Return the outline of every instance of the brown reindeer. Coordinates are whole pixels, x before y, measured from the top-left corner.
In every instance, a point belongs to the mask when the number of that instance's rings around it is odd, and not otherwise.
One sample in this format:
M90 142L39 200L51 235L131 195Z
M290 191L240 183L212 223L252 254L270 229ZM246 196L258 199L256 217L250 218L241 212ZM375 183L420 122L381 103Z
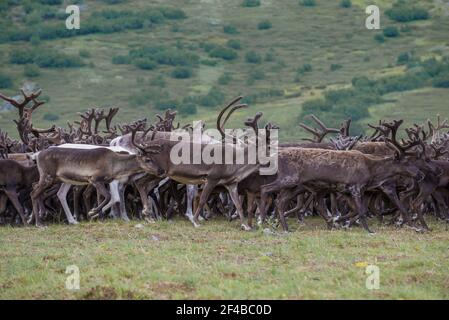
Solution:
M19 200L19 191L26 189L31 189L33 183L37 182L39 178L38 170L36 166L24 166L13 160L6 159L8 160L0 160L0 187L4 192L6 196L11 202L22 220L23 224L27 224L23 208Z
M147 171L155 176L161 173L144 157L133 155L127 155L119 154L106 148L88 149L73 149L52 147L39 153L36 158L40 177L39 181L33 189L31 196L33 204L33 215L36 225L39 225L39 215L38 210L42 195L45 190L57 182L61 182L70 185L83 185L92 184L103 197L103 202L89 212L90 217L97 215L111 200L111 195L104 185L114 181L125 183L132 176L140 172ZM59 199L63 202L63 206L67 206L65 194Z

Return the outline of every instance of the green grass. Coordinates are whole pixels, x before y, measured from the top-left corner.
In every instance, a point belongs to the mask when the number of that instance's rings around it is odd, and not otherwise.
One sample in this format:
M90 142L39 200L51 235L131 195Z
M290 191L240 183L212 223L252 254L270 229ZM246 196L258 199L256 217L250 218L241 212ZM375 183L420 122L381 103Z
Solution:
M383 226L370 222L378 233L370 235L358 228L347 231L328 231L320 218L307 218L305 226L300 227L292 218L290 222L293 232L286 235L281 233L266 234L259 230L246 233L239 230L237 222L229 222L218 218L204 223L200 229L195 229L185 220L166 221L137 228L136 223L106 222L82 223L78 226L52 225L45 229L1 227L0 234L3 245L0 254L0 299L51 299L55 298L72 299L122 298L177 299L244 299L248 298L309 299L449 299L449 255L447 249L449 234L442 223L429 219L433 231L425 234ZM365 267L368 263L380 267L380 290L366 290ZM77 265L80 270L80 291L65 290L66 269L70 265Z

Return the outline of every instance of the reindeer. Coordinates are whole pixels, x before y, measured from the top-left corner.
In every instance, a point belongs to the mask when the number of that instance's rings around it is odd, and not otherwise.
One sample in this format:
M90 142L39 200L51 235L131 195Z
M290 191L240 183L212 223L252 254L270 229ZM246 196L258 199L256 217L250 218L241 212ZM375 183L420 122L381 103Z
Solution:
M40 177L39 182L35 185L31 194L33 205L33 217L36 225L40 226L38 209L41 202L41 197L44 191L57 182L61 182L70 185L83 185L92 184L103 197L105 199L89 212L88 216L95 217L111 201L111 195L105 187L104 183L124 183L133 175L146 171L154 175L160 175L161 171L151 165L151 161L147 161L146 156L128 155L119 154L106 148L88 149L75 149L51 147L37 154L36 159ZM70 213L66 200L66 194L68 190L65 187L58 195L66 213ZM67 216L69 223L73 223L74 219L71 214ZM113 192L113 197L119 201L119 195Z
M19 191L25 189L31 189L33 183L35 183L39 178L38 171L36 166L24 166L13 160L6 159L4 160L0 160L0 188L11 202L19 215L24 225L28 224L27 223L23 208L19 200Z

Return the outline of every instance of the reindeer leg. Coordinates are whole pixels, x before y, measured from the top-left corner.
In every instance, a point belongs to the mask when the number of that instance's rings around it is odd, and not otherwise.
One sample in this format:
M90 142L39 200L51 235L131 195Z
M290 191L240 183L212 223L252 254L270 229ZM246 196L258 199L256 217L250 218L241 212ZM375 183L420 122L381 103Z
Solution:
M16 210L19 214L24 225L26 225L28 224L25 217L22 205L20 203L18 198L18 194L15 187L7 186L5 190L4 191L6 195L13 205Z
M282 226L285 232L288 232L288 225L284 214L286 206L288 202L291 198L292 194L291 190L287 189L282 189L279 194L277 200L277 207L278 215L280 219Z
M243 209L240 201L237 188L237 184L230 184L232 185L227 185L225 186L228 191L240 217L241 224L242 230L243 228L246 232L247 231L251 230L251 227L245 222L244 217Z
M57 193L57 196L62 206L69 224L78 224L78 222L73 217L67 202L67 194L70 189L72 186L71 185L66 183L62 183Z
M369 228L366 219L366 211L367 211L366 207L363 202L363 194L361 188L357 186L351 186L350 189L351 194L355 203L356 208L362 225L367 232L372 233L373 233Z
M196 208L194 217L193 218L193 222L192 222L195 227L199 227L200 225L198 219L199 216L204 206L204 205L207 201L209 196L218 183L218 181L210 180L208 180L205 184L202 191L197 208Z
M111 198L111 194L110 194L102 181L98 181L94 180L95 181L91 181L92 185L96 188L97 192L97 198L99 198L98 195L100 195L104 197L103 201L96 207L92 209L91 210L88 214L88 216L92 219L97 217L99 213L105 205L109 202Z
M33 209L33 213L31 219L32 220L34 219L35 224L37 227L41 226L39 219L39 211L42 210L43 203L41 198L44 191L48 188L53 184L53 179L48 175L46 176L41 176L39 181L33 188L31 195Z

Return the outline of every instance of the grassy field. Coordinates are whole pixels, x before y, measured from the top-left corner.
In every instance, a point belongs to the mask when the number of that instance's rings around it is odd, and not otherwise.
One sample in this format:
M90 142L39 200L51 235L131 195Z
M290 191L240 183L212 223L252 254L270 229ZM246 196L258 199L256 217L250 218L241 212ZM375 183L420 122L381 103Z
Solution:
M320 218L308 218L304 227L291 220L293 232L285 234L276 231L269 233L258 230L246 233L239 230L237 224L218 219L205 222L200 229L195 229L185 220L166 221L151 225L137 226L138 222L127 223L115 222L82 223L78 226L52 225L45 229L0 227L0 239L3 244L0 254L0 298L29 299L77 298L86 299L126 299L130 298L167 299L245 299L249 298L310 299L449 299L449 254L447 248L449 234L441 222L429 221L433 231L424 235L371 223L377 234L370 235L358 228L347 231L328 231ZM80 291L70 291L65 288L66 267L74 264L80 269ZM366 278L365 269L366 265L377 265L380 270L380 289L368 290L365 286Z
M221 1L215 0L185 0L155 1L132 0L114 5L108 5L100 1L83 0L86 9L82 13L81 25L92 13L104 10L128 10L137 11L162 6L182 8L188 18L137 30L105 34L93 34L64 39L42 40L37 44L21 41L0 44L0 72L13 78L13 87L0 90L13 96L25 82L30 81L42 88L50 100L34 118L36 126L47 127L53 122L42 119L46 113L58 115L57 124L62 125L77 118L76 113L92 106L119 106L123 109L118 116L117 121L128 121L145 116L154 119L156 101L163 95L164 99L182 101L184 97L204 94L216 86L228 100L239 94L248 95L263 93L270 89L281 90L283 96L252 103L248 111L237 114L231 125L240 126L246 115L261 110L265 112L265 120L277 123L281 128L280 136L283 141L294 140L304 135L297 125L302 103L331 88L347 87L355 76L367 76L374 77L401 72L395 65L399 53L410 52L422 57L443 56L449 54L447 9L443 2L428 0L418 2L430 11L430 20L401 23L390 20L384 13L395 1L352 1L352 8L341 8L338 1L316 1L316 7L306 7L299 5L297 0L281 1L264 0L259 8L243 8L240 0ZM126 55L130 49L139 48L146 45L183 46L204 60L215 60L216 66L200 64L190 79L174 79L170 76L173 66L159 66L154 70L142 70L132 65L118 65L111 63L115 55ZM19 48L38 50L52 49L76 56L83 50L88 52L88 56L82 58L86 65L80 68L58 69L40 68L40 75L35 78L24 77L24 66L9 63L9 54ZM383 31L365 29L365 6L374 3L380 6L381 12L381 27L395 26L402 30L398 38L389 38L383 43L377 42L373 37ZM210 58L199 44L206 43L225 46L228 40L238 40L241 44L237 59L230 61ZM182 122L198 119L215 120L219 107L206 108L199 106L197 114L180 118ZM16 114L0 112L0 127L14 135L15 131L12 121ZM446 94L429 96L436 112L444 113ZM18 6L8 15L19 28L34 28L21 22L22 7ZM244 55L253 50L263 58L261 63L247 63ZM297 69L306 63L313 68L295 81ZM263 79L248 83L249 75L255 71L264 73ZM147 101L138 105L131 104L132 98L147 93ZM271 29L259 30L256 24L267 19L273 24ZM227 85L219 84L218 79L226 73L233 78ZM237 27L238 34L229 34L222 32L225 25ZM163 87L154 86L152 81L160 76L165 82ZM424 119L428 113L424 104L418 111ZM413 103L412 96L404 95L403 103ZM342 68L332 71L331 64L338 64ZM382 112L373 110L370 120ZM271 53L271 60L265 57Z

